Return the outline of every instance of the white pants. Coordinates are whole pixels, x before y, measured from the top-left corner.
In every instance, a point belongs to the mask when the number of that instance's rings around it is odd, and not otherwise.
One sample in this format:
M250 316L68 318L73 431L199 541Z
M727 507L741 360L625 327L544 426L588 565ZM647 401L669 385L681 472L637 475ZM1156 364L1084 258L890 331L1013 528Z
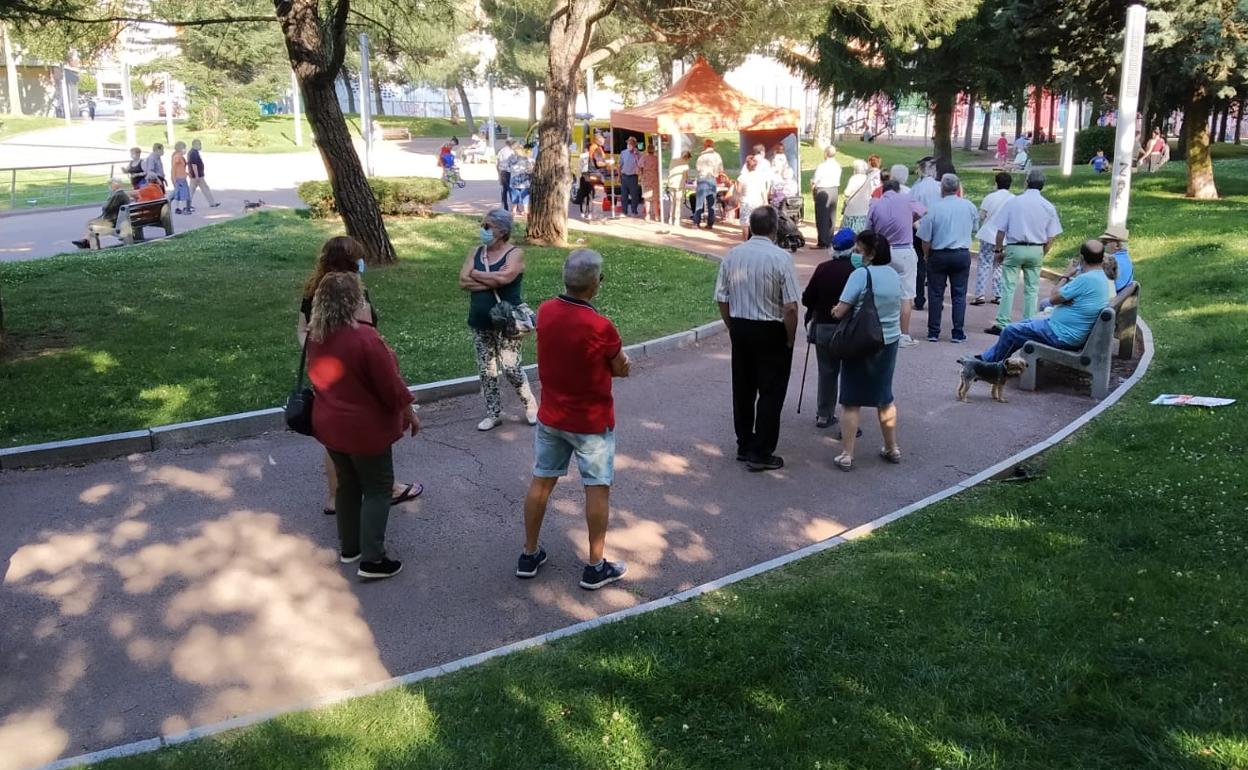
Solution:
M899 273L901 282L900 297L903 301L908 300L914 300L916 295L916 284L918 261L917 254L913 246L905 246L893 245L890 247L891 255L890 266Z

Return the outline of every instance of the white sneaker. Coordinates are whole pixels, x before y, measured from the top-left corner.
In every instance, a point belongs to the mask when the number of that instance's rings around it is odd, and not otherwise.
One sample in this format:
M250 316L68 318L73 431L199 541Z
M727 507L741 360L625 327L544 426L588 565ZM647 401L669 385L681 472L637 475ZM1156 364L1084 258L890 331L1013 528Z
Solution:
M528 409L525 415L527 423L531 426L536 426L538 419L538 412L536 408Z
M900 336L900 347L905 348L916 347L919 343L906 333Z
M477 429L480 431L488 431L500 425L502 422L501 418L487 417L477 424Z

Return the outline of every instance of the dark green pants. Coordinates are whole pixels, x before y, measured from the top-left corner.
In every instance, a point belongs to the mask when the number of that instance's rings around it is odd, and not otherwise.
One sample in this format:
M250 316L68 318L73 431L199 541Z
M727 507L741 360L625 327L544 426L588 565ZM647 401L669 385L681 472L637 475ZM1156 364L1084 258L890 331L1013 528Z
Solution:
M349 555L361 553L363 562L377 562L385 557L384 543L394 477L392 450L388 448L380 455L347 454L329 450L329 455L335 467L338 485L335 500L336 516L342 554Z

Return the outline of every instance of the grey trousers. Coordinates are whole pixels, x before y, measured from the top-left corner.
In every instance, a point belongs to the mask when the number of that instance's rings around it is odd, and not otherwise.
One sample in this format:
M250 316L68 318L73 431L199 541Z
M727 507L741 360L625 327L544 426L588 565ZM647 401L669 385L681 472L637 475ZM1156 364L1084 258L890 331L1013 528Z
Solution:
M835 415L835 406L837 402L839 378L841 363L840 359L832 357L828 344L836 328L836 324L817 324L815 330L816 354L818 370L817 403L816 414L817 418L832 419Z

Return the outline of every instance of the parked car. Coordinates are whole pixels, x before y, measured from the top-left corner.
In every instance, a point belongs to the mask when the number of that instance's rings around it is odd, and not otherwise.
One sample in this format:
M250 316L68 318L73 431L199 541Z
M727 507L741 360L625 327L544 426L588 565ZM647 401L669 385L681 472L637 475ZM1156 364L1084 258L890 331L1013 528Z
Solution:
M117 117L123 115L125 110L122 100L108 97L99 97L94 98L95 106L95 115L97 118L102 117ZM89 110L86 99L80 99L79 110L80 117L89 117Z

